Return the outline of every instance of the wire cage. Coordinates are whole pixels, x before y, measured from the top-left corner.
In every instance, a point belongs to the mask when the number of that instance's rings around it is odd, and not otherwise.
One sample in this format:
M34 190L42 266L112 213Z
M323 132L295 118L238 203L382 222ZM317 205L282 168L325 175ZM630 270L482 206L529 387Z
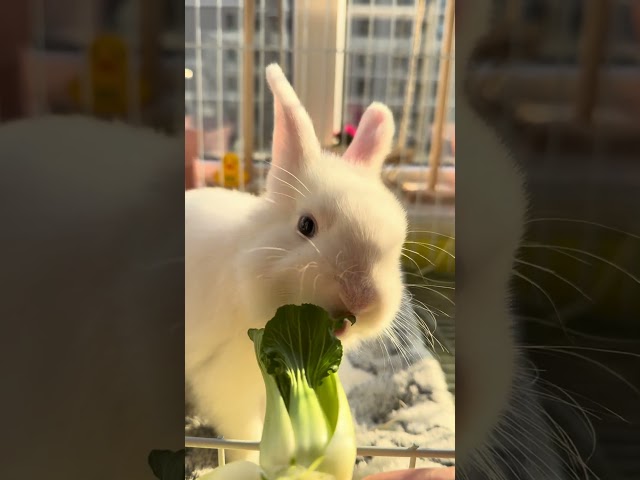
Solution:
M416 468L416 460L419 458L430 458L451 459L455 459L455 452L451 450L441 450L422 448L415 445L406 448L364 447L358 447L357 452L357 456L369 456L373 457L378 456L409 458L408 468L412 469ZM259 442L236 441L219 438L211 438L185 437L185 446L188 448L199 448L216 449L218 454L218 465L224 465L226 450L251 450L255 451L259 450Z
M273 106L263 72L272 61L280 64L310 116L323 148L339 153L346 148L366 107L373 101L381 101L390 107L396 122L394 147L385 164L383 179L405 204L412 229L427 232L408 239L409 243L420 240L434 246L410 254L403 264L406 271L424 275L430 274L450 280L453 276L455 171L454 0L395 0L391 1L331 0L326 2L279 0L185 0L185 129L193 175L187 188L215 185L257 193L262 192L269 166L273 123ZM408 467L415 468L417 458L455 459L455 450L434 450L424 445L403 448L359 447L358 456L408 457ZM226 449L258 450L258 443L232 439L186 437L186 447L217 449L219 465L225 462ZM449 335L438 340L450 349L440 357L454 392L453 318L437 317L439 331ZM224 175L226 161L236 162L235 175ZM432 331L436 325L426 312L421 312Z

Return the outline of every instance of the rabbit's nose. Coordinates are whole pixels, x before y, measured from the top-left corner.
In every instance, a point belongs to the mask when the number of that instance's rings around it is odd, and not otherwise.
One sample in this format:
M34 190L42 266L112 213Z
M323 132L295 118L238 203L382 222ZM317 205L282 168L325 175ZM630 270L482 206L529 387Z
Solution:
M378 293L374 287L367 285L360 286L345 286L340 293L340 298L349 311L357 317L370 311L376 304L378 297Z
M337 319L344 319L355 315L347 309L342 303L341 305L332 307L333 308L328 309L328 313L330 314L332 318Z

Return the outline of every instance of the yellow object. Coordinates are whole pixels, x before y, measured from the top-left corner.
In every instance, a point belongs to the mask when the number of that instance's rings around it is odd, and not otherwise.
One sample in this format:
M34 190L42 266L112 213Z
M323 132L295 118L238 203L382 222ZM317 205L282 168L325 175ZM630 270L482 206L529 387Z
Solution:
M118 36L111 34L104 34L95 38L91 46L89 55L89 79L91 91L90 108L96 115L115 116L125 115L129 112L130 88L129 53L126 43ZM79 76L73 79L70 86L70 94L77 104L86 105L87 100L84 80ZM139 94L139 104L145 104L148 100L150 95L148 83L140 77Z
M222 164L222 173L224 180L224 187L235 188L240 187L241 169L241 163L237 154L230 152L223 157ZM214 174L214 179L216 184L223 185L220 176L220 170L217 170ZM248 169L244 169L244 183L246 186L249 182L249 174Z

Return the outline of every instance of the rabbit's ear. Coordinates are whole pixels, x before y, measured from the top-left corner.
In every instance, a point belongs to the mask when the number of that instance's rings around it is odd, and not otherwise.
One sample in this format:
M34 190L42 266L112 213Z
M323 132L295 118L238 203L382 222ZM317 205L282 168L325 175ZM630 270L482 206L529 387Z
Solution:
M294 173L299 172L304 162L310 162L317 158L321 152L320 144L316 136L312 122L308 114L305 110L292 87L286 78L279 65L271 64L266 69L266 78L274 97L274 124L272 154L272 163L281 169Z
M348 161L357 164L367 166L377 173L381 170L382 164L391 150L395 127L392 113L384 104L377 102L373 102L367 109L363 115L358 125L354 139L342 157Z

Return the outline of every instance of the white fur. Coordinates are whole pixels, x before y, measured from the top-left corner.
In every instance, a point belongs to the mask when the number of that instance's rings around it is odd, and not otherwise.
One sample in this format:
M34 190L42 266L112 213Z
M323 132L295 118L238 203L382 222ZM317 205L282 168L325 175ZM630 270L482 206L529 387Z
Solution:
M457 162L458 220L456 226L456 328L458 333L456 337L456 424L457 476L464 480L489 479L565 479L562 464L576 455L568 446L572 440L558 435L540 403L534 376L527 365L516 339L518 326L512 311L509 288L514 262L524 231L527 201L523 177L515 161L497 135L473 109L464 92L456 103L456 128L466 136L458 145ZM457 0L457 30L462 33L456 37L456 63L466 69L478 40L489 31L492 2L488 0ZM456 86L464 91L465 81Z
M390 324L400 307L403 289L400 266L400 256L407 229L405 213L397 198L386 189L380 178L381 163L389 151L394 126L391 114L385 106L373 103L349 151L355 156L342 158L322 152L310 120L278 65L267 67L267 79L274 93L275 111L273 162L267 181L267 192L261 197L220 189L203 189L186 192L185 200L186 222L186 306L186 377L197 409L227 438L259 440L264 412L264 389L247 329L265 325L279 306L286 304L315 303L335 314L348 311L357 315L357 322L344 333L343 340L346 346L378 333ZM300 215L313 215L317 224L317 234L309 240L296 231Z
M497 447L520 451L527 457L534 455L522 440L499 437L496 432L518 422L514 415L518 407L525 408L517 388L523 375L519 368L521 362L514 334L516 327L511 310L509 288L514 258L522 238L527 202L521 171L495 133L473 109L466 95L462 94L456 105L456 128L465 134L464 140L458 144L456 187L461 196L458 211L463 220L456 223L457 255L456 290L457 355L456 446L460 463L480 471L488 478L500 478L498 462L491 458ZM457 37L456 62L466 68L476 43L489 29L491 4L489 0L458 0L458 29L463 33ZM545 426L535 425L539 421L533 400L529 400L533 408L523 414L533 424L526 424L525 429L535 429L540 444L544 443ZM466 471L460 470L461 478L474 478ZM552 469L550 459L546 468ZM457 88L464 89L464 83Z

